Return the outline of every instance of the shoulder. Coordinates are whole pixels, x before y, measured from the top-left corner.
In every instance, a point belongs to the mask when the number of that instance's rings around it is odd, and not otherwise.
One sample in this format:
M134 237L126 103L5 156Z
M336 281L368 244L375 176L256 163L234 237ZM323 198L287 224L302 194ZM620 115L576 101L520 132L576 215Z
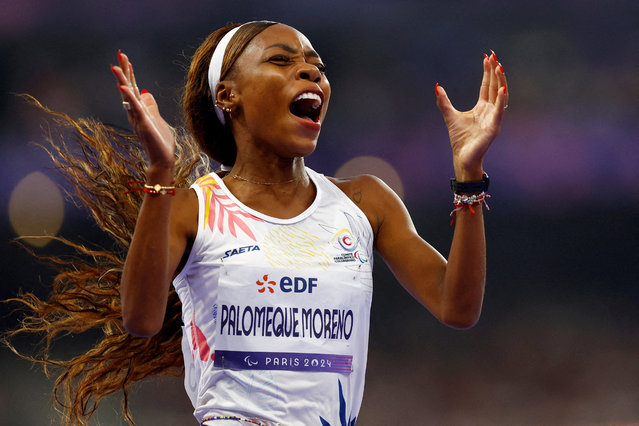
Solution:
M334 184L364 212L368 219L375 234L376 234L386 214L386 210L394 206L401 201L394 191L379 178L373 175L367 174L344 178L326 177Z
M362 198L365 192L367 194L382 193L390 189L381 179L373 175L366 174L355 176L342 178L328 177L326 178L335 185L357 204L361 204Z
M171 222L177 232L181 233L190 238L194 237L197 232L198 214L198 200L196 192L192 189L188 188L180 188L176 190L173 200L171 210Z

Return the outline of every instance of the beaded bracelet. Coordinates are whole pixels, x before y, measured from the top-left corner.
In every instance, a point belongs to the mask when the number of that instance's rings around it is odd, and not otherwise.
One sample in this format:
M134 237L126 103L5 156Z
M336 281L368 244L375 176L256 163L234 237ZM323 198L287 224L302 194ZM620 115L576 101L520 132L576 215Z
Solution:
M163 195L167 194L171 195L175 195L175 186L162 186L158 184L150 185L145 182L141 181L128 181L129 185L136 184L141 184L144 186L137 188L132 189L124 192L126 194L133 192L139 191L143 191L146 193L156 195Z
M213 416L202 419L201 424L200 422L201 425L208 421L215 420L230 420L243 421L248 423L257 425L262 426L269 426L259 421L258 421L240 417L236 416Z
M484 204L487 210L491 210L490 209L486 202L486 198L490 198L490 196L484 192L482 192L478 194L468 195L464 195L455 193L453 203L455 208L451 211L450 215L452 218L451 222L451 226L453 226L455 219L456 213L464 208L468 208L472 214L475 214L475 210L471 206Z

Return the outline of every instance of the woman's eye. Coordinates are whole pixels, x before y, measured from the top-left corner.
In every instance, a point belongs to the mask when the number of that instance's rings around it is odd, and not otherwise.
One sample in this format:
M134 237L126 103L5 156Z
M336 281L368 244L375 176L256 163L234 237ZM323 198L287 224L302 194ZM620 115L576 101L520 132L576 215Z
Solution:
M282 66L287 65L293 62L293 59L290 57L281 55L277 55L269 58L268 61L276 64ZM317 67L320 71L320 72L325 73L326 71L326 66L322 63L314 63L316 64L312 64Z
M274 62L287 63L291 62L290 58L285 56L274 56L269 59L269 61Z

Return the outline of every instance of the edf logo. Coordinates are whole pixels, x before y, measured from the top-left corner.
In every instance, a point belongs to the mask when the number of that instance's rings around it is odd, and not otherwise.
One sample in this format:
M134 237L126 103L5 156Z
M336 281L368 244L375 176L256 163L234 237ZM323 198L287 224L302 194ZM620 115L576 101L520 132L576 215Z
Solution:
M304 292L312 293L314 288L316 288L318 279L313 277L306 279L302 277L289 277L285 276L280 279L279 284L280 290L285 293L306 293ZM274 280L270 280L267 274L256 281L258 288L258 292L263 293L267 291L270 293L275 293L274 289L279 285Z

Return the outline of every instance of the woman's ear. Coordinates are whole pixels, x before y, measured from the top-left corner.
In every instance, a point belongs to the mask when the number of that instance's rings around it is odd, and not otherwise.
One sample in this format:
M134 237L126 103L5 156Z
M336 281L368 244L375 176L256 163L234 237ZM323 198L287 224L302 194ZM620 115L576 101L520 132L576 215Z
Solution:
M233 82L226 80L218 83L216 87L215 100L215 104L224 111L233 110L237 103L237 98Z

